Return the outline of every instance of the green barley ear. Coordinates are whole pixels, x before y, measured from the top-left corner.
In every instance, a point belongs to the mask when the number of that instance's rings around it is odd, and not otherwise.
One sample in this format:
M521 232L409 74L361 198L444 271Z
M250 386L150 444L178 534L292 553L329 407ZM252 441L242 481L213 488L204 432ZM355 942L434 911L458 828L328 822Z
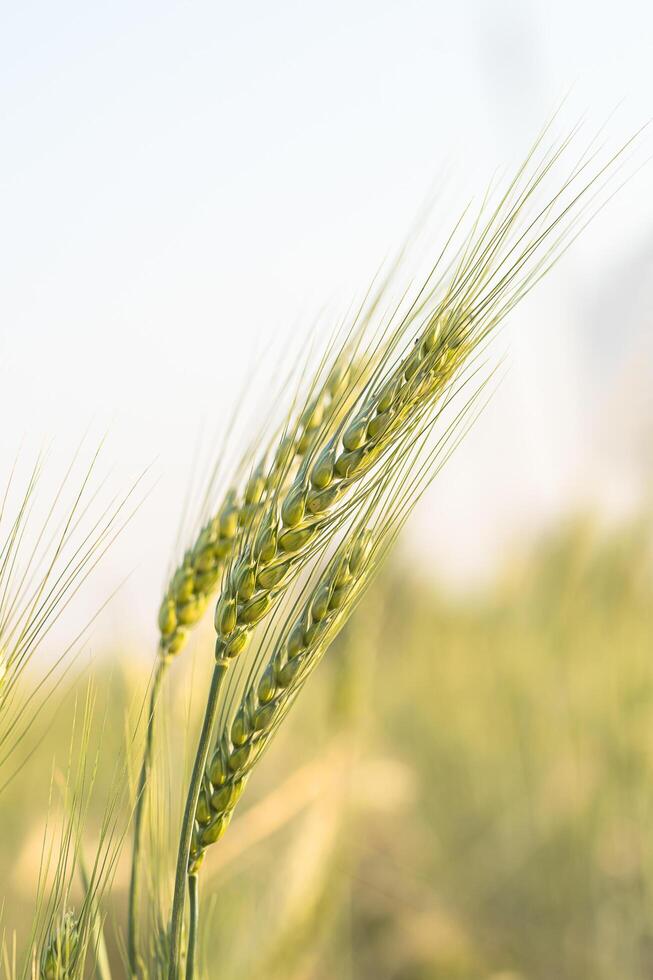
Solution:
M476 370L489 337L512 309L546 273L592 214L603 179L612 177L621 152L589 176L587 155L560 178L551 195L544 188L571 143L571 137L548 149L540 137L518 173L492 206L488 196L467 234L457 239L455 232L429 277L390 316L375 350L380 354L368 379L335 426L313 441L289 485L279 485L244 529L226 566L216 607L216 661L187 796L179 842L172 914L170 980L177 980L188 868L195 869L204 845L222 834L232 810L218 806L211 824L203 828L195 819L197 803L205 777L213 730L224 705L221 694L225 677L233 662L241 660L255 628L279 609L302 571L308 571L353 520L392 483L417 443L440 421L467 372ZM305 618L296 624L291 646L277 652L271 682L277 689L294 691L295 680L316 657L311 654L321 646L331 605L342 597L332 581L327 595L315 595ZM257 748L256 729L266 731L276 697L270 703L247 707L237 732L241 745L221 745L234 791L238 793ZM243 597L240 573L254 574L255 591ZM264 553L255 545L263 528L269 543ZM196 887L192 885L191 920L196 921ZM346 574L355 575L349 559Z
M215 512L204 524L170 579L158 614L159 652L150 692L145 747L139 775L134 814L133 852L128 903L128 955L132 976L139 974L139 910L144 807L154 750L155 725L158 700L168 665L185 647L191 631L202 619L210 599L216 592L228 568L237 595L242 599L253 596L256 584L252 565L230 566L240 542L259 518L266 502L292 481L306 455L325 428L335 425L355 386L354 374L358 375L351 343L335 357L334 362L310 387L303 401L292 407L289 418L278 441L260 452L259 460L253 466L249 456L240 463L240 476L226 493ZM275 531L260 524L256 543L257 553L263 556L276 553ZM230 639L230 655L243 651L248 633L241 631ZM253 601L249 610L249 625L266 612L265 601Z
M308 396L296 419L291 419L277 445L262 451L258 462L250 466L248 474L239 486L228 490L213 516L206 522L170 579L158 613L159 642L161 657L168 658L176 656L186 646L190 630L202 619L209 600L215 593L243 533L261 513L265 500L290 481L321 432L335 419L352 386L352 378L359 370L347 348L340 354L322 382ZM244 459L240 467L245 470L248 462ZM259 546L265 548L264 538Z
M251 771L318 657L337 632L374 568L370 560L373 541L372 533L359 526L345 541L315 586L303 608L288 625L258 680L249 687L209 761L203 793L195 817L196 829L190 854L189 874L197 874L205 848L219 839L227 829L234 809L244 789Z
M288 616L269 655L264 644L256 657L240 701L220 726L217 744L209 758L197 807L188 868L189 875L198 875L206 848L218 841L227 830L234 810L251 774L307 680L345 624L377 572L386 553L418 500L462 436L485 387L480 385L434 444L431 432L426 432L405 450L356 521L347 530L326 566L317 568L304 592L303 605Z

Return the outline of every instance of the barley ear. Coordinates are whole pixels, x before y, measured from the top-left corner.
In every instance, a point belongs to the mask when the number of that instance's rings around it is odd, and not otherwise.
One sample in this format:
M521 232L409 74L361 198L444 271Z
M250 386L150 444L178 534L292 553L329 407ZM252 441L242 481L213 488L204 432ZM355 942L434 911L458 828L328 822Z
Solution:
M440 419L457 384L464 384L465 369L471 372L488 338L511 310L551 267L592 207L595 185L617 158L586 178L586 163L573 169L533 215L533 194L550 175L570 141L538 155L539 140L494 207L485 201L467 236L452 249L441 277L430 274L408 308L390 322L381 347L381 356L368 381L333 431L323 432L309 448L289 487L282 484L263 504L240 537L225 569L215 612L216 661L187 796L179 842L171 923L170 980L178 979L187 872L201 856L203 842L220 835L231 811L215 807L217 818L202 829L195 818L220 702L220 689L230 662L241 656L255 627L274 613L303 569L308 569L335 540L350 520L382 491L415 445ZM240 786L257 746L252 733L274 711L267 705L256 705L254 718L248 703L225 749L233 787ZM322 631L320 612L328 611L335 589L328 598L315 596L308 623L300 624L295 641L299 650L307 650ZM294 666L289 652L265 684L292 687ZM266 547L256 547L263 533Z
M325 380L311 397L297 420L272 452L265 451L259 461L251 470L241 489L230 488L216 513L203 527L172 576L158 613L159 653L150 694L145 747L139 775L135 809L128 909L127 951L132 977L141 975L139 947L139 911L143 824L147 789L153 755L158 699L168 664L185 648L191 631L201 620L243 535L256 519L265 503L297 469L323 427L336 413L350 382L352 366L346 354L338 357ZM256 584L251 566L243 566L235 576L237 593L242 600L253 596ZM248 639L248 633L236 633L230 640L228 657L243 651ZM260 555L274 554L273 544L264 527L259 535L257 548ZM260 601L249 608L250 624L265 611Z

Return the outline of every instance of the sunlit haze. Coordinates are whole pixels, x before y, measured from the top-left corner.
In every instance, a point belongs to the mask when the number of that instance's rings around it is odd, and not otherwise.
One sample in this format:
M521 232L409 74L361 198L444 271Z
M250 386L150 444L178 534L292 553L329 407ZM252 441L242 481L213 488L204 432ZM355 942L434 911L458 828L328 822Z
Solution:
M631 0L615 5L558 1L438 4L417 2L301 3L25 3L4 5L0 29L2 234L0 240L3 287L0 296L3 423L0 441L4 473L22 444L26 457L48 443L55 470L89 430L90 445L108 430L104 458L114 490L124 489L147 465L149 495L98 579L105 594L132 572L102 630L154 640L154 617L200 438L218 433L242 387L244 373L259 361L276 336L298 345L326 308L336 316L405 236L424 203L443 181L444 210L451 219L496 173L516 166L548 116L567 95L558 128L564 131L586 116L587 141L605 124L605 139L615 147L648 121L653 107L653 7ZM523 538L561 514L587 503L608 516L628 511L647 493L651 442L653 228L653 169L645 164L549 277L514 314L497 343L504 360L503 380L484 416L414 517L411 533L420 539L425 567L456 584L474 581ZM449 228L433 228L423 245L435 251ZM644 133L633 170L651 154L651 136Z

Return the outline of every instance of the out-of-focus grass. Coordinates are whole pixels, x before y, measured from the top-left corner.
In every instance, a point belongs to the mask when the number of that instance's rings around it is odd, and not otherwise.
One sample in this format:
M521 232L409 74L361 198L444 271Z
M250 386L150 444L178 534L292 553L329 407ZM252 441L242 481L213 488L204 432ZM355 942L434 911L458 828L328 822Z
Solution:
M368 875L399 884L397 901L367 895L356 922L365 964L375 930L388 964L418 925L424 954L406 952L414 966L386 974L407 977L471 977L505 973L530 978L644 978L653 974L653 655L653 630L650 552L642 526L600 543L586 525L576 525L542 548L529 562L510 570L510 575L484 603L455 608L404 586L391 604L386 658L392 658L397 671L379 670L378 709L380 738L416 775L416 795L406 824L399 818L378 829L378 854L368 845L362 865ZM438 922L455 932L459 953L453 940L437 949Z
M321 669L250 784L228 834L207 861L203 884L206 904L213 889L220 897L203 942L203 959L222 978L386 978L396 980L615 980L643 980L653 975L653 595L649 533L643 524L607 537L579 521L522 560L508 562L499 580L480 598L455 601L410 577L400 565L389 569ZM0 854L7 915L27 916L25 880L43 820L33 776L24 776L2 802ZM129 683L113 681L106 754L116 756L126 702L138 700ZM43 753L67 742L66 712L61 710ZM119 868L112 910L120 927L124 910L126 873Z

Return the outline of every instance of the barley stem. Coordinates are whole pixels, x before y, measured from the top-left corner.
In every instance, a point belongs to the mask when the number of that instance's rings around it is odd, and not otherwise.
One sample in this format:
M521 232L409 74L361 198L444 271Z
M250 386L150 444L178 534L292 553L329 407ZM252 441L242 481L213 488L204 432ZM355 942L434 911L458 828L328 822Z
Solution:
M220 690L229 665L225 660L218 660L214 668L204 717L197 748L184 811L179 843L170 931L170 949L169 980L179 980L180 969L181 940L185 906L185 895L188 865L193 831L195 813L217 713Z
M188 875L189 904L190 908L190 921L186 968L186 980L194 980L195 967L197 951L199 916L199 883L197 874Z
M140 772L134 816L134 830L132 860L128 906L128 957L131 977L135 980L143 975L143 967L139 952L139 925L140 871L142 859L142 843L146 796L152 764L156 707L166 669L170 659L162 655L158 660L151 689L147 722L146 742Z

